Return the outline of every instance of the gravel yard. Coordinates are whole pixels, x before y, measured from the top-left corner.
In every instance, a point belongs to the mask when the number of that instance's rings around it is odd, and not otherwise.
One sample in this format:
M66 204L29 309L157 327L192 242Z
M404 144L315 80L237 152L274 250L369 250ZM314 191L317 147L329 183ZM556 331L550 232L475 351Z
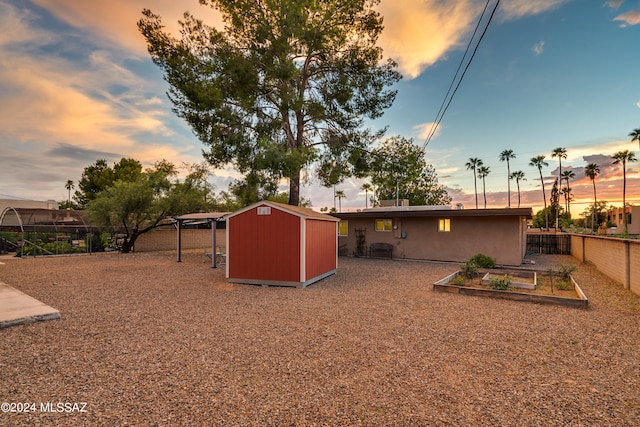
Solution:
M457 269L457 264L447 264L340 258L338 274L303 289L226 284L223 269L213 270L201 253L185 254L182 263L175 262L175 253L140 253L28 259L2 259L0 280L61 311L61 319L0 330L0 402L25 402L37 404L35 413L0 413L0 425L101 425L340 426L499 425L503 426L596 425L638 425L640 418L640 299L587 265L580 265L573 274L591 302L586 310L432 292L432 283ZM40 402L87 403L83 413L41 412ZM538 268L578 261L568 256L535 257Z

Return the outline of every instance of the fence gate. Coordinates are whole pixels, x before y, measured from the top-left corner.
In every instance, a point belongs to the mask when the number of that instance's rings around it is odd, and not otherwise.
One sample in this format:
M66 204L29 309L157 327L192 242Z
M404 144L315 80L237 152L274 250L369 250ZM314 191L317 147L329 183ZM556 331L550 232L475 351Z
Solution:
M563 234L527 234L527 253L536 254L571 254L571 236Z

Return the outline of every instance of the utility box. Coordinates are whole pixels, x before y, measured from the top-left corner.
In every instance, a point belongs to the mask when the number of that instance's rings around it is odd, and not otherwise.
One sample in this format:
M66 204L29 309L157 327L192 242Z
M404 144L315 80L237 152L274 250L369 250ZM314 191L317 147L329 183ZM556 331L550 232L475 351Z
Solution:
M336 273L337 267L337 228L338 218L320 213L304 208L266 201L261 201L231 214L227 218L227 243L226 275L228 282L252 284L303 287Z

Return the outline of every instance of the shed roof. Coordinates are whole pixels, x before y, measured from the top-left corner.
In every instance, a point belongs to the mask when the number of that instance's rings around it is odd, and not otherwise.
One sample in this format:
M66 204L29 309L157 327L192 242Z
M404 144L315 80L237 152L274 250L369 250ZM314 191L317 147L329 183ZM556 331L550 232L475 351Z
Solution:
M532 208L510 208L488 209L404 209L401 207L390 207L392 208L382 209L378 208L370 210L363 210L359 212L332 213L332 215L340 219L361 218L407 218L430 217L486 217L491 216L495 217L516 216L532 218Z
M318 212L311 209L302 207L289 205L270 201L260 201L237 211L227 216L230 217L235 216L250 210L256 207L265 205L294 215L303 218L309 218L337 222L340 218Z

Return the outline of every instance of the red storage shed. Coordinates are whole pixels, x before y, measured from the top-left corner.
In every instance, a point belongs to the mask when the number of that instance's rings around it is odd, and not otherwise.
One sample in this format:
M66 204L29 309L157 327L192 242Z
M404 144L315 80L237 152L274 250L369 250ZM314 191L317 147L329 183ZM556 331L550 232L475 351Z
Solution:
M335 273L337 268L337 223L340 219L304 208L266 201L261 201L227 216L227 242L226 277L229 282L252 284L304 287Z

